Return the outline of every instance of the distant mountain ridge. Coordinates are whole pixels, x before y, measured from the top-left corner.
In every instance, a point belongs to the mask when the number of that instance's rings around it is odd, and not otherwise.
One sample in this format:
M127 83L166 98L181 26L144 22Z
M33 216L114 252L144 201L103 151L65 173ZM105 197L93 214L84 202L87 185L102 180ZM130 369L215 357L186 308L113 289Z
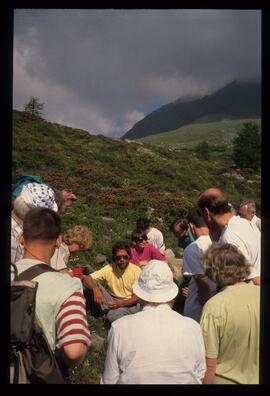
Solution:
M154 111L138 122L128 131L121 138L135 139L164 132L171 131L198 120L222 120L223 118L230 119L257 117L261 116L261 84L257 82L241 83L234 81L212 94L192 101L183 102L179 99L172 103L165 105Z

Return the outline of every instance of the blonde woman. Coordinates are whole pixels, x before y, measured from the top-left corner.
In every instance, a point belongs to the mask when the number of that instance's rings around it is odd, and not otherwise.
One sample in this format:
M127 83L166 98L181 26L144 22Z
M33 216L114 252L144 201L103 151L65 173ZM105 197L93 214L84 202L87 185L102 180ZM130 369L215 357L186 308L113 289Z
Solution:
M72 228L67 230L62 236L62 242L59 247L57 247L53 256L51 259L51 266L55 269L62 272L70 274L72 273L68 270L67 265L69 258L70 254L76 252L89 249L92 245L93 242L92 233L86 226L81 225L77 225Z

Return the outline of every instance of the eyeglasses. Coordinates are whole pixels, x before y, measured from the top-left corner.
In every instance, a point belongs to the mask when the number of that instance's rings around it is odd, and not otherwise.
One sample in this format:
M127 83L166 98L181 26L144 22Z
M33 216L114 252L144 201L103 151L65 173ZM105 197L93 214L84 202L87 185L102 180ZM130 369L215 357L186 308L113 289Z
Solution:
M115 260L120 260L122 258L126 260L130 258L129 257L128 255L118 255L114 257L117 259Z
M138 243L146 242L146 240L142 238L138 239L135 241Z

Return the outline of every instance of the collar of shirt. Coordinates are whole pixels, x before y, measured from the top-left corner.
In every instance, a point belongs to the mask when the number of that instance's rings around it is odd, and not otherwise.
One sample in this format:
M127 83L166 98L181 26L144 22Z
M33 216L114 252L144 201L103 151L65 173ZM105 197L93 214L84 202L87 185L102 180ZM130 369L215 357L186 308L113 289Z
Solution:
M11 217L16 224L22 228L23 228L23 220L18 217L14 211L11 212Z
M35 259L23 258L19 260L15 263L15 264L17 268L19 274L31 267L37 264L47 264L43 262L43 261Z
M123 269L119 268L119 266L114 262L111 263L111 264L113 268L113 270L116 274L123 275L124 272L130 267L130 263L128 263L127 267Z
M219 238L219 242L221 241L222 237L224 234L230 222L231 223L232 223L237 220L237 216L233 215L228 222L223 228L221 234Z
M171 308L169 304L165 303L160 303L159 305L155 306L149 304L145 305L142 309L142 311L153 309L163 310L163 309L167 310L170 309L171 311Z

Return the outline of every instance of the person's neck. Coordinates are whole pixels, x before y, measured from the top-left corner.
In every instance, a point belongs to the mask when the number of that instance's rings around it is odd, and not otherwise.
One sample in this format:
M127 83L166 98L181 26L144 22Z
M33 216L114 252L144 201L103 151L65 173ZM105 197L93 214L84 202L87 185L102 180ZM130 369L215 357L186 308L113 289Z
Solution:
M217 215L215 219L215 221L220 230L222 230L228 223L234 215L230 212L220 215Z
M45 251L44 247L33 246L29 245L31 246L24 246L24 254L23 258L29 259L33 259L38 260L47 264L50 265L51 254L46 250Z
M142 253L144 249L144 248L137 246L135 246L135 250L139 253Z
M196 239L197 239L202 236L209 236L209 229L206 227L202 227L200 228L196 228L195 233L195 235Z
M22 219L19 217L18 216L14 210L12 210L11 215L14 220L19 224L23 224L23 219Z

